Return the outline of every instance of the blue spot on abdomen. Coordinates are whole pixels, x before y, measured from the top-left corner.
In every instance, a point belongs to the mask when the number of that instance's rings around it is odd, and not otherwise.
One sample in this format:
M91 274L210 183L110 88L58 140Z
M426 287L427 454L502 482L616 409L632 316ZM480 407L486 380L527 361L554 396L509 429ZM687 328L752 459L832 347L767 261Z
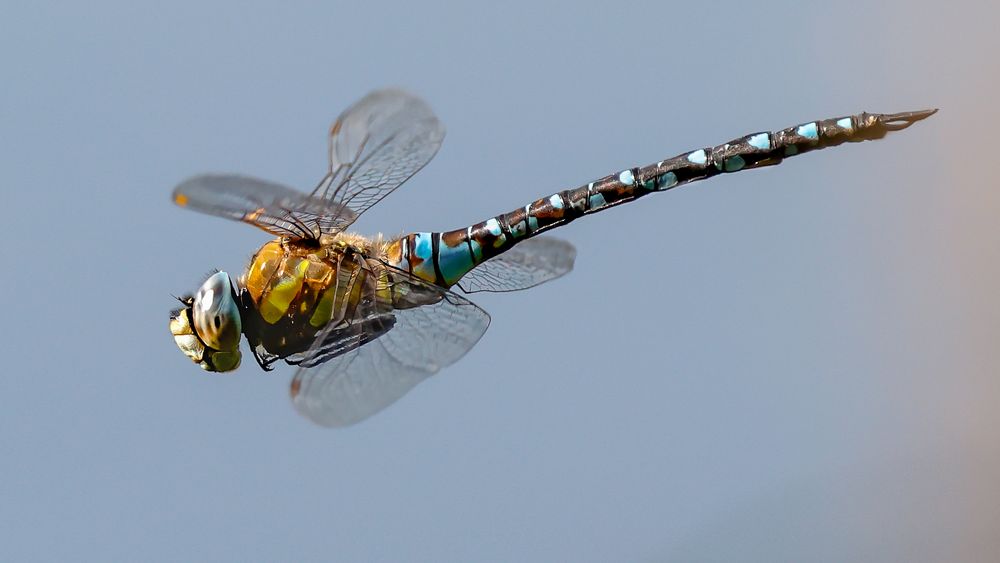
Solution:
M804 124L799 126L796 131L798 135L814 140L818 140L819 136L817 126L815 122Z
M760 133L750 137L748 140L748 144L757 149L762 150L769 150L771 147L770 141L770 137L768 133Z
M691 153L687 156L687 160L693 163L702 165L706 164L707 160L707 155L705 149L701 149Z

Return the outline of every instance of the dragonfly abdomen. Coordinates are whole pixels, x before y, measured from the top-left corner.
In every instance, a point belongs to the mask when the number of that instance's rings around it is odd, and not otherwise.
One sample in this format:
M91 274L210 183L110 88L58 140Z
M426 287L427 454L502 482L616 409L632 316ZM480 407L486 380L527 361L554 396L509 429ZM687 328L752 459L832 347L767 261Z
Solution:
M390 244L387 257L393 266L406 270L428 281L444 287L452 286L479 264L506 251L519 242L556 227L564 225L581 216L634 200L647 194L662 191L717 175L779 164L784 158L844 143L880 139L889 132L902 129L933 114L936 110L891 114L860 114L805 123L778 131L753 133L720 145L693 150L643 167L629 168L574 189L562 191L537 200L525 206L464 228L445 232L423 232L410 234Z

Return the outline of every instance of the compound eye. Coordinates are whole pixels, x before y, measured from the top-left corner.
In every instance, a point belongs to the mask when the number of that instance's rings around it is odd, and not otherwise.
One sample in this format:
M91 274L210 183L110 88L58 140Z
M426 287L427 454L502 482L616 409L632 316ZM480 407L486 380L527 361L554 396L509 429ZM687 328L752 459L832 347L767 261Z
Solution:
M239 308L234 297L235 293L229 276L224 272L218 272L207 279L195 296L192 306L192 321L195 329L202 341L210 348L223 351L232 351L238 349L241 330L241 321Z

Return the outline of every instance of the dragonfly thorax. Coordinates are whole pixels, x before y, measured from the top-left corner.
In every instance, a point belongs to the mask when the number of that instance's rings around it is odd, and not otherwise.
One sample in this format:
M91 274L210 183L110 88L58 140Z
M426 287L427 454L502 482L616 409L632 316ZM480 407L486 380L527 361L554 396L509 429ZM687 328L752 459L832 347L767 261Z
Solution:
M381 304L392 303L387 288L385 268L378 259L384 245L380 237L373 240L343 233L335 236L323 236L318 243L302 244L299 240L275 239L265 244L254 254L240 282L245 292L244 308L248 319L244 331L253 346L260 345L267 353L281 357L305 351L319 332L330 323L337 325L370 313Z

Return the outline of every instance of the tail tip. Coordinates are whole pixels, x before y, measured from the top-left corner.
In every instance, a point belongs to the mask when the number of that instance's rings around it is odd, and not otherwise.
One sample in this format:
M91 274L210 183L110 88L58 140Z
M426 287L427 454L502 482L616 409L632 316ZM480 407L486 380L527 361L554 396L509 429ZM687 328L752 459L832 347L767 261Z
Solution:
M938 107L929 109L891 114L884 114L879 117L878 121L890 131L894 131L904 129L917 122L925 119L933 115L939 111Z

